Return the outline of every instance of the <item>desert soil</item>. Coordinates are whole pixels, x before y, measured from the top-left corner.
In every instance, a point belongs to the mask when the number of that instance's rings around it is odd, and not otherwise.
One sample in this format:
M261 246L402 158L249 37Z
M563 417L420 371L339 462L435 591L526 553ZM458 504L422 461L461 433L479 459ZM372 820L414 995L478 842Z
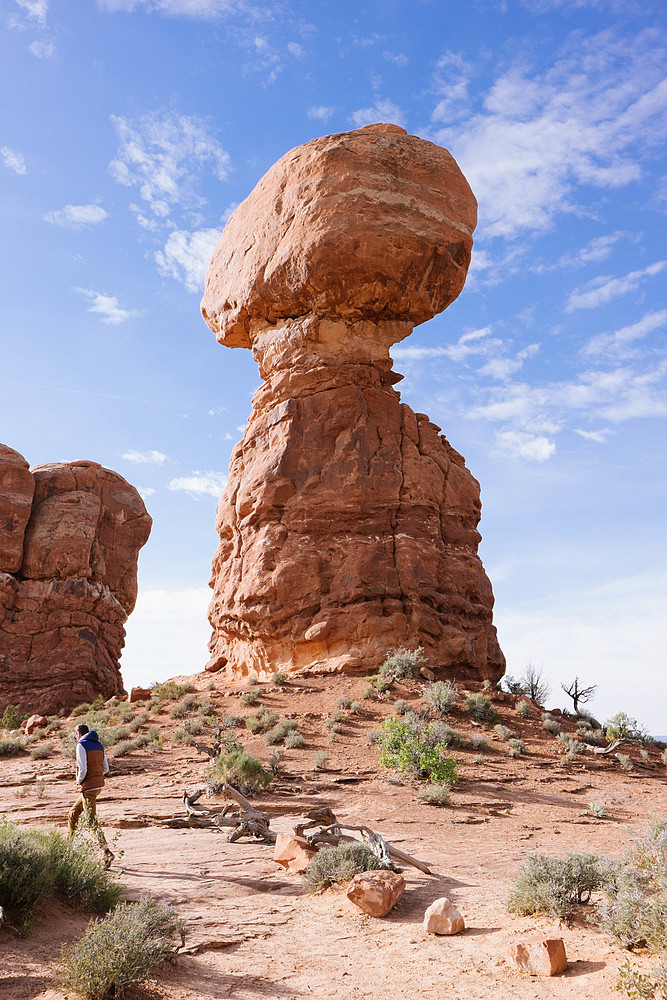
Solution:
M368 824L391 842L432 866L433 877L406 866L407 892L389 916L379 920L364 915L338 888L312 896L303 892L301 876L287 874L272 861L272 847L260 842L227 843L225 832L159 827L158 819L182 812L182 790L203 786L206 760L193 746L167 739L162 750L137 750L116 760L98 809L117 856L113 868L126 887L127 900L147 895L174 905L187 922L186 946L174 965L163 965L147 985L127 995L132 1000L247 1000L315 997L348 1000L446 997L450 1000L596 997L607 995L627 954L587 921L591 905L568 927L543 917L517 918L506 913L506 898L527 853L593 852L618 858L629 840L650 819L667 812L666 770L658 751L652 751L650 768L640 766L638 749L629 749L637 767L627 774L613 757L600 759L588 751L563 764L564 747L542 728L540 710L534 705L530 719L517 718L512 695L493 693L501 718L527 745L528 755L513 759L490 725L475 726L458 707L446 720L467 735L484 730L492 744L480 763L477 751L457 750L460 776L447 809L421 804L413 782L379 767L377 750L365 740L400 697L416 703L419 684L396 682L389 701L362 701L362 715L349 717L335 743L323 724L342 695L359 700L367 683L361 678L299 678L283 688L263 684L261 701L267 708L295 718L306 739L305 748L284 751L285 771L252 802L272 815L272 829L287 832L313 807L327 804L343 822ZM0 999L5 1000L63 1000L64 994L52 985L48 970L62 949L82 934L91 916L53 902L38 913L31 934L21 939L6 929L0 933ZM1 760L0 810L21 825L63 828L74 793L71 762L59 753L41 762L26 755ZM540 980L519 971L506 959L507 945L529 932L564 938L569 965L563 976ZM454 938L425 935L420 924L427 905L446 894L464 914L467 930ZM241 689L200 675L191 679L220 713L251 714L240 702ZM262 736L237 730L249 749L266 762L273 751ZM164 711L150 719L168 738L183 724ZM607 817L595 820L587 810L589 802L603 803ZM326 771L314 769L315 753L324 750L329 758ZM650 957L634 955L633 965L650 966Z

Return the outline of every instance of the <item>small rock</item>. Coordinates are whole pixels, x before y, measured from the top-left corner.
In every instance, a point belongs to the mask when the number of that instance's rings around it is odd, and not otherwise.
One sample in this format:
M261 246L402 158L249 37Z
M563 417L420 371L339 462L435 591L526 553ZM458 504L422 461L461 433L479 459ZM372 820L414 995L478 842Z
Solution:
M25 731L26 735L31 735L36 728L46 727L47 721L44 716L38 714L34 714L25 722Z
M465 922L461 913L447 897L441 897L432 903L425 912L423 923L424 932L442 935L453 935L465 931Z
M137 687L132 688L128 697L128 701L131 703L150 699L152 695L152 690L149 688Z
M359 873L354 876L347 889L347 898L356 905L364 912L372 916L379 917L387 915L404 893L406 885L405 880L400 874L386 870L378 870Z
M421 667L419 672L422 677L430 681L435 681L435 675L433 671L426 667Z
M533 975L545 977L555 976L563 972L567 967L567 961L563 938L546 938L539 936L534 936L517 941L510 945L507 952L509 959L521 969Z
M294 835L278 834L274 850L273 860L293 874L305 872L313 856L317 853L317 849L311 846L305 838Z

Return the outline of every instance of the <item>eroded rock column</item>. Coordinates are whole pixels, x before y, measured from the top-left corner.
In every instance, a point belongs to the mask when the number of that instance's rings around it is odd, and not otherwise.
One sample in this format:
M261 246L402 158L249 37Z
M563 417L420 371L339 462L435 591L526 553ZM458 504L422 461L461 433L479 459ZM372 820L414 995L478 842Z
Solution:
M125 634L123 625L137 602L137 554L149 537L152 521L137 491L118 474L92 462L60 463L29 468L24 458L12 449L0 444L0 709L16 702L33 711L52 713L89 701L101 694L106 698L124 693L119 664Z
M387 124L317 139L288 153L269 171L229 221L211 263L201 311L223 345L251 347L264 382L254 398L246 434L231 456L229 481L218 506L219 547L213 561L209 671L224 668L229 674L375 669L391 646L424 645L431 667L474 677L499 678L505 667L492 622L493 594L478 555L479 485L437 427L400 401L388 348L455 300L463 286L471 252L477 202L449 152Z

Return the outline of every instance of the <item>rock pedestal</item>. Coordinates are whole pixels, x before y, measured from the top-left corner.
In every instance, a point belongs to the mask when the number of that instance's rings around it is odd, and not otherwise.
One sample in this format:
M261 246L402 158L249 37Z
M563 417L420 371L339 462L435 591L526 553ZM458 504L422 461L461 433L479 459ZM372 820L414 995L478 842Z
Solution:
M379 125L316 140L288 153L267 174L229 220L210 265L201 312L224 346L252 348L264 383L255 396L245 437L232 454L228 483L219 503L217 521L220 544L213 561L209 670L240 676L253 672L265 678L275 671L342 671L377 668L391 647L423 645L431 667L471 678L500 678L505 667L492 622L493 594L478 555L479 485L438 427L400 401L388 348L452 302L462 289L470 257L477 202L450 153L393 125Z
M27 462L16 451L0 444L0 709L15 703L47 715L96 698L124 694L118 663L124 641L124 623L135 604L137 593L137 553L148 538L152 522L137 491L119 475L93 462L58 463L29 469Z

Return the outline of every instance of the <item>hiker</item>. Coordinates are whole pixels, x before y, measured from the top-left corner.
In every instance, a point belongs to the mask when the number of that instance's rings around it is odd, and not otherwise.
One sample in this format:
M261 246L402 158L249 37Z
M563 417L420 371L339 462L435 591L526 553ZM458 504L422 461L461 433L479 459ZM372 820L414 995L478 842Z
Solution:
M104 861L108 868L115 856L108 846L104 834L96 816L96 800L104 785L104 776L110 771L104 748L95 731L90 731L86 724L78 724L73 731L77 740L76 749L76 772L77 790L81 792L68 815L69 836L73 837L81 814L85 811L104 853Z

